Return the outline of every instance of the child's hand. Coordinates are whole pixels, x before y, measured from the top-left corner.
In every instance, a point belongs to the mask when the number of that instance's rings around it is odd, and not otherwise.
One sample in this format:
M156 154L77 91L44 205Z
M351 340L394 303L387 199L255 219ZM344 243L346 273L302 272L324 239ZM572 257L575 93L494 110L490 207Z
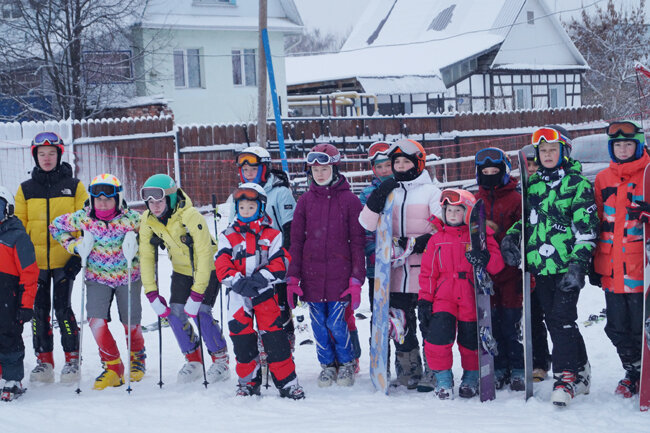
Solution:
M352 309L355 310L359 308L360 304L361 282L354 278L349 278L349 284L348 289L341 293L341 299L342 299L349 295L350 296Z
M166 318L170 313L170 309L167 304L165 298L162 297L157 290L146 293L146 296L150 303L154 311L158 316L162 318Z
M293 277L289 277L287 280L287 298L288 304L291 309L295 309L295 305L294 296L303 296L303 292L299 286L300 282L299 278Z
M484 269L487 265L490 258L490 254L488 250L470 250L465 253L466 258L471 265L480 267Z
M195 318L198 314L200 307L204 297L204 295L194 291L190 291L190 295L186 301L184 308L184 312L190 317Z
M515 235L511 234L504 237L501 243L501 250L502 256L504 261L507 265L515 267L519 267L521 260L521 249L518 241Z

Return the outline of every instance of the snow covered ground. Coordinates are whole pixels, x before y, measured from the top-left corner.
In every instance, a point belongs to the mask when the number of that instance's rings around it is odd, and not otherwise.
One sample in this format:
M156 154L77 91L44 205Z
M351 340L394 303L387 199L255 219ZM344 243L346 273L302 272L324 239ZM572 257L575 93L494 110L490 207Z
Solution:
M604 306L604 297L600 289L588 285L582 292L579 307L579 319L592 366L592 386L590 395L577 397L567 409L557 409L549 403L552 386L550 379L535 385L534 397L526 403L522 392L498 391L496 401L480 403L477 398L469 400L438 401L433 395L399 390L387 396L375 392L368 376L369 363L368 356L369 319L357 321L363 351L361 369L354 387L321 389L315 384L319 371L314 345L298 345L311 336L311 331L298 332L295 357L299 379L305 390L307 398L297 402L281 399L273 387L263 391L261 397L243 398L234 396L236 382L234 370L228 382L210 385L206 391L200 382L187 385L175 384L176 374L184 362L170 328L163 328L163 388L157 386L159 375L158 332L145 333L147 353L147 374L141 382L132 384L133 392L128 396L125 386L98 391L91 390L94 379L101 371L97 347L88 328L84 329L82 379L82 394L76 395L74 387L60 384L34 385L25 380L28 392L17 401L0 405L2 431L10 433L61 432L75 430L90 432L136 432L223 431L312 432L441 431L494 433L545 432L561 431L570 433L616 431L639 433L650 431L650 413L638 412L638 398L626 400L614 396L613 391L623 373L614 348L603 331L604 321L586 328L581 324L591 314L598 313ZM31 332L26 326L24 338L27 349L25 364L26 376L35 364L31 342ZM162 293L167 296L171 267L164 254L161 258ZM127 352L121 327L115 319L110 326L123 355ZM64 362L57 329L55 335L55 357L57 376ZM143 295L143 325L154 322L156 317ZM78 281L73 296L73 308L79 312L81 290ZM370 317L366 285L360 312ZM462 373L457 353L453 372L458 379ZM293 316L303 315L309 321L307 310L299 307ZM213 314L219 319L220 309L218 300ZM114 304L112 316L118 317ZM234 355L230 364L234 368Z

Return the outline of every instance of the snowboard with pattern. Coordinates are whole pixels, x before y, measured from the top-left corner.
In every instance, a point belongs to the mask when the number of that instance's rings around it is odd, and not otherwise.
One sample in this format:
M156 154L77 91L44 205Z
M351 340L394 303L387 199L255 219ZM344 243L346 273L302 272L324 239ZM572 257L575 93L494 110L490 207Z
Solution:
M478 266L473 266L477 317L479 372L479 392L481 402L495 399L496 395L494 363L494 358L497 354L496 342L492 335L491 304L491 296L493 292L493 283L485 268ZM484 203L480 198L472 210L470 216L470 238L472 250L487 250L487 243L486 220Z
M644 274L644 297L643 328L641 372L639 388L640 402L640 411L648 411L650 408L650 258L647 253L647 249L644 248L645 267ZM643 200L647 202L650 201L650 165L645 167L644 178ZM644 245L647 245L650 235L650 224L644 225Z
M526 400L533 396L533 356L532 339L531 316L531 278L530 273L526 271L525 237L526 209L526 194L528 183L527 157L523 151L518 151L518 160L520 173L522 217L521 240L521 259L523 294L522 317L520 329L522 334L521 339L524 351L524 363L525 397Z
M376 389L388 395L389 388L388 367L389 331L389 304L392 250L392 216L394 200L394 193L391 193L387 198L384 210L380 216L376 232L375 263L375 277L372 316L372 328L370 350L370 374L371 380Z

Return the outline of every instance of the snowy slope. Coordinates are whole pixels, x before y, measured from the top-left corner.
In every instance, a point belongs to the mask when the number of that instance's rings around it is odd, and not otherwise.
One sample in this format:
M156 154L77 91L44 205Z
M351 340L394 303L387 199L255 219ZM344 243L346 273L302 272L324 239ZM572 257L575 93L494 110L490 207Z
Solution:
M593 381L590 395L577 397L566 410L556 409L548 402L552 386L550 379L536 385L534 397L526 404L522 393L498 391L496 401L481 403L477 400L436 401L432 394L398 391L388 396L375 393L368 375L369 319L357 321L363 351L361 371L353 388L317 388L316 380L320 370L313 345L297 345L295 356L299 378L308 398L297 402L280 399L274 387L263 391L262 397L236 398L234 371L229 381L209 386L207 390L199 383L178 386L174 380L183 360L170 328L163 329L163 389L158 389L158 333L145 333L147 353L147 374L142 382L132 384L133 392L128 396L125 386L99 391L92 391L92 383L101 370L97 347L88 328L84 330L82 380L82 394L75 394L74 387L60 384L36 385L24 382L29 390L20 400L0 405L2 432L13 433L61 432L74 430L89 432L139 432L222 431L232 432L253 431L282 432L360 432L395 431L410 432L439 431L495 433L546 432L613 432L638 433L650 431L650 413L638 412L638 399L624 400L613 395L614 388L623 374L614 348L604 334L603 321L585 329L581 322L604 307L604 297L599 288L588 286L582 292L579 308L579 319L592 366ZM27 377L35 364L31 343L31 331L26 328L24 334L27 351L25 367ZM162 294L168 295L168 284L171 267L165 255L161 257ZM116 318L110 325L122 353L127 353L122 332ZM55 336L55 356L57 376L64 362L57 329ZM143 324L155 322L155 315L143 296ZM360 312L370 317L366 285ZM73 308L79 312L80 288L78 281L73 296ZM462 373L456 352L454 369L457 384ZM308 332L297 332L297 344L313 336ZM293 315L304 315L309 320L306 309L298 308ZM218 318L220 312L218 300L213 314ZM111 316L118 318L115 305ZM234 355L230 363L234 369Z

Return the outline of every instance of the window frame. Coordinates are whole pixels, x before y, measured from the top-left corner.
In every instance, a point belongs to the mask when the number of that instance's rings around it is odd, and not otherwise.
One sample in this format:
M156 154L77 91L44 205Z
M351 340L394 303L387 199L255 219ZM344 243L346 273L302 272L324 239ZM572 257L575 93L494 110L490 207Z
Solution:
M203 49L196 47L189 47L187 48L182 48L174 49L172 55L173 62L172 63L174 79L174 87L177 89L201 89L205 88L205 78L203 56ZM191 76L190 71L190 59L195 57L198 59L197 69L198 79L198 85L191 85L190 80ZM182 70L183 74L183 85L178 85L176 78L177 68L176 59L179 54L182 56L183 68Z
M235 87L256 87L258 82L258 77L257 64L258 54L256 48L231 48L231 65L233 85ZM249 59L251 55L253 59L251 66L253 69L253 81L249 82L247 78L248 76L247 72L249 68L246 66L247 56ZM239 76L240 82L236 83L235 66L235 59L238 59L239 67Z

